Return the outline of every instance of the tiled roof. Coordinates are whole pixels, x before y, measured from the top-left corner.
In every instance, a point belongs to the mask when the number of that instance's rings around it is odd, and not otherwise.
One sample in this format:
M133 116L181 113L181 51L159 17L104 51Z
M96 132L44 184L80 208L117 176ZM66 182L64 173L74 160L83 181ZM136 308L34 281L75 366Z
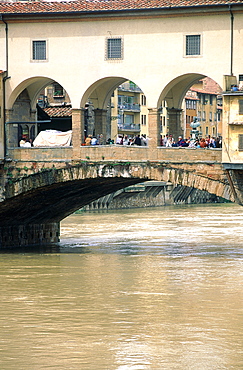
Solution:
M208 94L217 95L222 93L222 89L221 88L215 81L208 77L206 77L199 81L201 81L201 88L197 87L196 85L191 87L191 90L200 93Z
M163 9L206 6L214 6L225 5L225 6L237 4L243 4L241 0L228 1L230 0L76 0L78 1L46 2L48 1L40 2L23 1L13 2L0 2L0 13L5 14L28 14L49 13L47 14L57 13L94 12L132 10L140 10L145 9L149 10L154 9Z
M51 117L71 117L72 115L72 109L69 107L50 107L46 108L43 108L44 112L48 114L50 118Z

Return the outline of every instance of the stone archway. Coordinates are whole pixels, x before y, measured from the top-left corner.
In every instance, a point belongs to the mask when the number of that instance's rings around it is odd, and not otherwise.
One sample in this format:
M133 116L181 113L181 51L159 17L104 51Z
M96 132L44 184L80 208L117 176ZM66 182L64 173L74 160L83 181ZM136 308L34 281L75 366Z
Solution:
M157 108L161 110L162 102L166 101L168 115L169 121L169 129L170 133L177 138L180 134L183 136L185 128L182 122L182 115L183 111L182 107L182 103L188 90L195 84L207 77L206 75L198 73L189 73L182 75L178 76L168 83L162 91L158 100ZM219 86L216 81L214 82ZM209 78L212 82L213 80Z
M32 142L42 128L46 126L41 123L47 123L42 117L38 123L38 110L37 103L39 94L47 87L56 82L53 79L41 76L36 76L23 81L12 91L6 103L7 108L5 112L6 116L6 137L7 141L6 144L7 148L19 147L19 142L22 136L27 136ZM56 128L50 126L50 123L46 128ZM71 128L71 118L70 120L70 130Z
M74 138L75 142L74 146L80 146L88 135L102 136L102 142L106 143L107 139L112 138L114 142L119 130L117 128L120 115L117 111L115 116L111 114L112 108L111 98L115 90L123 84L130 83L137 86L135 83L124 77L110 76L98 80L89 87L84 94L81 100L81 110L79 111L75 109L75 117L73 122L77 122L73 126L77 127L76 134ZM139 135L140 118L136 117L136 122L131 122L131 126L134 125L134 129ZM133 107L140 105L140 97L136 97L137 104L133 103ZM126 115L131 118L133 109L126 106L125 110L130 109L130 114ZM115 121L111 121L113 117ZM143 93L141 89L139 88L142 94ZM77 132L79 128L80 133Z

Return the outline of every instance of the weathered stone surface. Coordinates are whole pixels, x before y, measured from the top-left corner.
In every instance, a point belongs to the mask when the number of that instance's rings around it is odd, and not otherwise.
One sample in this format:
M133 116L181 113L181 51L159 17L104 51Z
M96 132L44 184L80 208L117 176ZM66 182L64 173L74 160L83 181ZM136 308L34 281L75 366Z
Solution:
M0 249L12 248L12 247L16 248L26 246L37 246L51 244L59 242L60 228L60 223L53 223L51 224L38 224L6 226L0 227Z
M37 223L45 223L58 222L76 210L103 196L133 184L149 180L158 180L204 190L229 200L234 200L226 177L219 163L186 163L161 162L157 161L133 162L110 162L72 161L67 167L66 163L62 166L52 162L52 168L40 167L40 163L36 167L27 162L21 163L22 167L16 167L21 164L12 163L2 169L3 188L2 193L2 201L0 205L0 220L2 225Z

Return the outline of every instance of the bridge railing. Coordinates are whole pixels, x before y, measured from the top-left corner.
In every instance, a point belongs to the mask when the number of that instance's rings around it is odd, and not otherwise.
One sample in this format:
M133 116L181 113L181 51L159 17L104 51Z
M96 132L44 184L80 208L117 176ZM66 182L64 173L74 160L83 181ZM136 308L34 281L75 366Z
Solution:
M171 148L161 147L153 148L136 146L116 145L97 145L95 146L83 146L77 149L73 149L73 147L58 147L52 148L48 147L14 148L10 148L7 154L10 159L22 161L42 162L49 161L63 161L68 162L73 160L76 161L126 161L155 161L178 162L222 162L222 149L210 149L178 148L179 147Z

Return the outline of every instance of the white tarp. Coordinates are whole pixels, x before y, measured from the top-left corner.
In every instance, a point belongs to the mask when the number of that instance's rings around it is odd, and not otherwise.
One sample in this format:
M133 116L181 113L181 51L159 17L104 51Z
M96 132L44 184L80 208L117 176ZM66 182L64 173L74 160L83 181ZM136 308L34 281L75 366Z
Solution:
M72 130L64 132L55 130L44 130L46 131L41 131L37 136L33 142L33 146L35 147L39 147L48 146L48 147L53 146L70 146L72 137Z

